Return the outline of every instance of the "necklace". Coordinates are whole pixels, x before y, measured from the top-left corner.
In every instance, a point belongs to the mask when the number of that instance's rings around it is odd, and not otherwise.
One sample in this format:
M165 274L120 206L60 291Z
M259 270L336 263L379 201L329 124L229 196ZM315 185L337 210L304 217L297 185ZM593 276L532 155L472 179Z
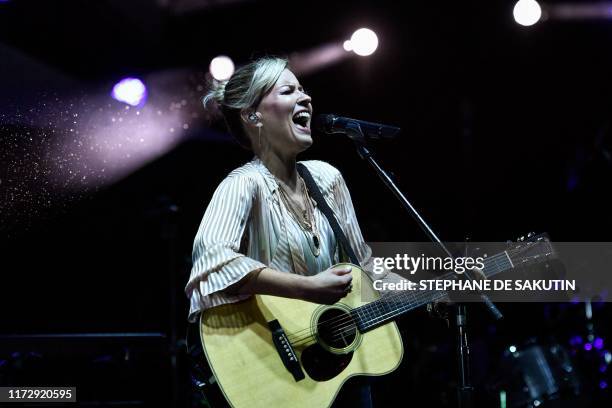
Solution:
M285 183L277 179L277 183L279 186L280 194L286 206L290 211L295 219L304 231L308 232L312 238L308 242L314 255L318 257L320 253L320 237L316 229L316 225L314 217L314 207L310 198L304 182L302 178L298 176L298 181L304 200L305 209L303 211L297 202L291 198Z

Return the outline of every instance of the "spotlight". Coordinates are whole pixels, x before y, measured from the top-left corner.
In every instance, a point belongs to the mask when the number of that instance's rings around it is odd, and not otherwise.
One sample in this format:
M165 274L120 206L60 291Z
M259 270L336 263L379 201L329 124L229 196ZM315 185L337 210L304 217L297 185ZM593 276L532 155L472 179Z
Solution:
M372 54L377 49L378 43L378 39L376 35L372 30L365 28L361 28L354 32L350 40L350 44L353 50L357 55L364 56L368 56Z
M143 105L146 99L147 93L146 88L143 82L136 78L124 78L114 86L111 94L113 98L121 102L123 102L133 106Z
M219 81L224 81L229 79L234 72L235 67L233 61L229 57L221 55L214 58L211 62L209 66L209 71L213 78Z
M525 26L529 26L533 25L539 21L542 15L542 11L540 6L537 1L533 0L519 0L515 5L513 11L513 15L516 22L521 25Z
M346 40L345 42L344 40L343 46L344 50L348 52L352 51L352 45L350 40Z

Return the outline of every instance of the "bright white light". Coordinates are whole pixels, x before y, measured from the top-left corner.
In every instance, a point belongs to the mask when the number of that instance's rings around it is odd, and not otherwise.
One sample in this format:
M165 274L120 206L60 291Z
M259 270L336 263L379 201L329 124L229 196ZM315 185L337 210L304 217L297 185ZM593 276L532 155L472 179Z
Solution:
M116 84L113 88L112 93L112 97L117 100L128 104L132 106L136 106L144 104L147 94L146 88L144 84L141 80L134 78L125 78Z
M214 58L210 63L209 70L214 79L219 81L223 81L227 80L231 77L234 72L235 67L233 61L229 57L221 55Z
M533 0L519 0L515 5L513 11L513 15L516 22L521 25L525 26L529 26L533 25L539 21L542 15L542 11L540 6L537 1Z
M372 30L365 28L361 28L354 32L350 40L351 45L355 53L361 56L367 56L372 54L377 49L378 43L378 39L376 35Z
M352 51L352 45L350 40L346 40L345 42L344 40L343 46L344 50L348 52Z
M516 346L513 345L509 347L509 351L512 353L515 353L517 349Z

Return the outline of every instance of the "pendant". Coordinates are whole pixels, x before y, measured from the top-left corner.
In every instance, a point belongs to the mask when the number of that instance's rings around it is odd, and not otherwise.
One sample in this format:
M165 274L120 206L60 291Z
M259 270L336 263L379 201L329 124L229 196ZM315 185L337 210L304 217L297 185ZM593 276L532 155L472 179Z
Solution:
M316 232L312 232L312 237L314 245L314 254L317 258L320 254L320 240L318 235Z

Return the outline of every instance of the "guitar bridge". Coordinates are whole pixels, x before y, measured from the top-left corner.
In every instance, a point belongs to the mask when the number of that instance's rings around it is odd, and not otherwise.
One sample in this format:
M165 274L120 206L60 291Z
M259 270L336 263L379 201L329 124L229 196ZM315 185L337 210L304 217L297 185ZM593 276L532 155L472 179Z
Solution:
M275 320L268 322L270 330L271 328L273 341L281 359L286 368L293 376L296 382L305 378L305 375L302 369L291 344L278 320Z

